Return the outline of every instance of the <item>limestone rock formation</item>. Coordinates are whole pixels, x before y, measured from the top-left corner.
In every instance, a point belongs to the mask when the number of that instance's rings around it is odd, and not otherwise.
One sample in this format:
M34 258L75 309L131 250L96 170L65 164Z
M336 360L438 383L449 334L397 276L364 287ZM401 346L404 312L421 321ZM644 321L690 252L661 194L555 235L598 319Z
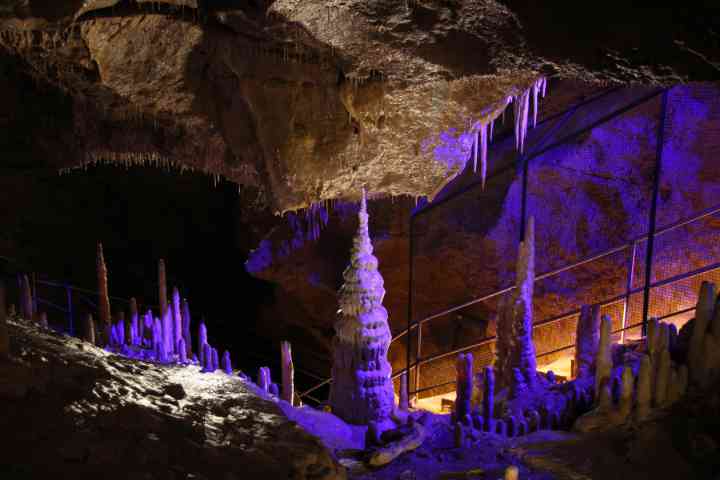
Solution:
M575 376L582 377L594 373L594 367L599 343L600 323L600 305L583 305L577 325L576 334L575 361Z
M111 313L108 289L108 282L107 269L104 257L102 244L98 241L97 248L97 272L98 294L98 310L100 326L100 330L102 333L101 343L108 343L110 338L111 322Z
M499 307L496 352L496 371L497 379L503 387L510 387L514 390L531 389L535 386L537 379L537 369L535 351L532 335L533 319L533 294L535 274L535 248L534 220L531 216L527 222L524 240L520 243L516 268L516 287L508 300Z
M471 413L471 404L473 389L474 378L473 373L473 357L472 353L462 353L458 355L456 362L456 392L455 407L453 413L453 418L455 422L460 422L470 426L471 422L466 422L466 418Z
M335 325L336 336L333 342L332 382L329 402L333 413L347 422L354 424L368 424L371 420L381 424L388 421L394 405L393 386L390 377L392 369L386 358L391 338L386 311L382 304L385 293L382 276L378 273L378 263L373 251L368 230L368 217L364 190L358 215L359 225L353 244L350 262L343 275L344 283L339 292L339 318Z
M608 315L603 315L601 322L599 345L597 351L595 366L595 391L599 393L602 383L610 384L613 365L612 354L611 334L612 320Z
M182 334L186 348L186 353L188 357L192 357L192 345L191 322L191 316L189 306L187 299L183 299L182 308Z
M281 370L282 392L282 399L292 404L295 396L294 391L294 367L292 357L292 352L290 343L286 341L281 343Z
M160 259L158 262L158 296L160 308L161 318L163 318L168 305L167 285L166 270L164 259Z

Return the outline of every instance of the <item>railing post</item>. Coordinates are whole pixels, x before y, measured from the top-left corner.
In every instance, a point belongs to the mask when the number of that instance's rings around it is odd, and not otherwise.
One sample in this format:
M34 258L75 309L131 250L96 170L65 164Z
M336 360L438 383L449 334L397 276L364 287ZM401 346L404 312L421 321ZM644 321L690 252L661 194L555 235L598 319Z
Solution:
M664 132L665 126L668 95L667 88L662 94L660 118L657 136L656 155L656 161L653 182L653 188L651 200L651 206L649 214L649 222L645 270L645 278L642 323L642 335L646 337L647 331L647 324L649 313L650 287L652 279L652 269L654 244L656 228L657 206L662 169L662 155L664 143Z
M414 214L411 212L409 220L409 252L408 275L408 296L407 319L406 342L406 374L409 384L410 380L411 341L412 312L413 298L413 266L414 232ZM413 404L414 393L409 391L408 399L411 405Z
M635 260L637 248L637 241L633 241L630 250L630 255L627 266L628 274L626 284L626 291L623 306L620 343L624 345L625 340L628 316L630 293L632 289L632 284L635 272Z
M67 283L65 284L67 303L67 312L69 335L71 336L75 336L74 327L73 311L72 300L72 288Z

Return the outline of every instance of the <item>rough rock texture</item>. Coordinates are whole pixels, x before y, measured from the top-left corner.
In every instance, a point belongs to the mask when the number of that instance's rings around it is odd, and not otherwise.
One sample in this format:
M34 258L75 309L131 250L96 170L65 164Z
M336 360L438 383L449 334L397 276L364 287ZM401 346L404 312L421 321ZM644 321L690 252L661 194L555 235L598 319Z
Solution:
M71 338L12 321L10 325L12 361L0 361L0 391L4 412L0 419L1 430L15 432L12 442L6 444L0 453L0 475L4 478L45 478L60 475L67 478L88 479L170 478L179 477L239 479L243 478L344 479L345 474L318 440L285 417L277 405L250 383L224 374L201 375L196 367L164 367L125 359Z
M391 338L387 320L387 312L382 304L385 293L382 277L377 269L379 263L374 255L368 229L368 217L364 190L358 218L359 223L352 250L350 262L344 273L345 282L339 292L339 317L335 325L336 335L333 345L332 383L329 403L334 414L351 424L368 424L371 420L382 426L387 423L394 408L393 385L391 379L391 367L386 358Z

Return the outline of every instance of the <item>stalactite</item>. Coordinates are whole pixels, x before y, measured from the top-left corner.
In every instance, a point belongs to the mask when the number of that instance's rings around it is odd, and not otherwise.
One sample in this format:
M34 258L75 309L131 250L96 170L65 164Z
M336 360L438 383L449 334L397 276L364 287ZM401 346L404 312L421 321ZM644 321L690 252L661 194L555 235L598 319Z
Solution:
M102 244L98 241L97 248L97 270L98 292L98 306L100 326L104 336L101 340L103 342L108 342L110 333L111 321L111 310L109 298L107 270L103 252Z
M294 398L294 367L292 357L291 344L284 340L281 344L281 364L282 386L282 396L281 398L292 405Z
M161 311L161 318L164 317L165 312L168 306L167 289L166 269L164 260L160 259L158 263L158 283L159 303Z

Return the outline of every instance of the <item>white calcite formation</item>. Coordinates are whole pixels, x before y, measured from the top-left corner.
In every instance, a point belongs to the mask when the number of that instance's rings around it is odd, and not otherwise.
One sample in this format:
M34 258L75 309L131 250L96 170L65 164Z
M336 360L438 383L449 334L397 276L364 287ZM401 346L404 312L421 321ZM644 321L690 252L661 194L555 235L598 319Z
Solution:
M333 413L350 424L367 424L372 421L382 424L389 421L394 405L394 395L391 377L391 367L387 359L391 336L387 320L388 314L382 303L385 293L383 278L378 271L378 261L374 254L368 230L368 217L364 190L358 215L359 225L353 244L350 263L344 272L344 283L339 292L339 318L335 325L336 335L333 345L332 383L329 402Z
M510 298L502 302L499 308L497 331L496 370L496 378L503 387L511 387L511 391L518 392L535 387L537 378L536 357L534 344L532 338L533 316L533 308L532 303L535 273L534 218L530 217L527 223L524 241L520 243L516 271L517 285Z

